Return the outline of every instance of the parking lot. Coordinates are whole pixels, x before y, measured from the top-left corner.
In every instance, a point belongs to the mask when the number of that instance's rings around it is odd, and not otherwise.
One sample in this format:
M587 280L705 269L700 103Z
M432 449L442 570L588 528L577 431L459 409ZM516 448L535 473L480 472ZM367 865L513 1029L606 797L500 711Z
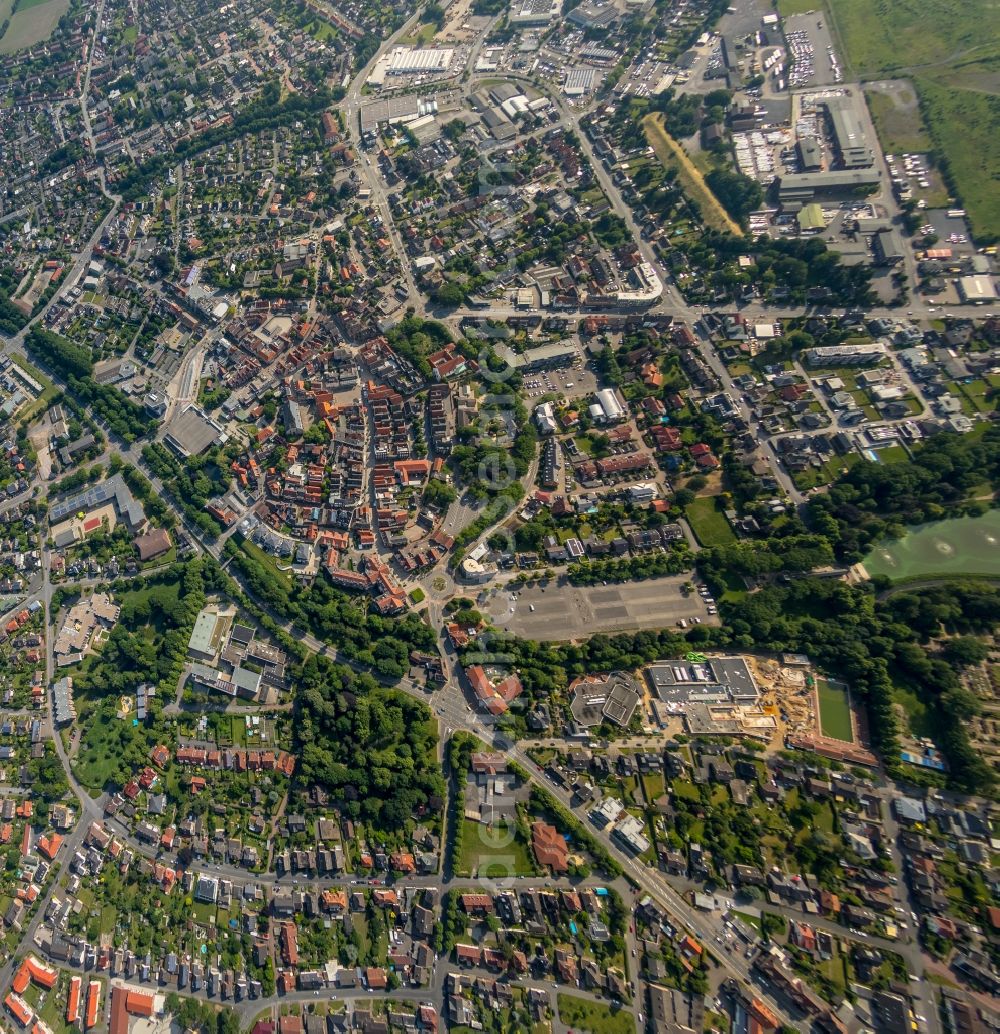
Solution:
M789 56L794 55L795 60L787 78L789 88L830 85L844 81L843 68L834 49L833 42L826 19L820 12L789 17L785 21L785 33L789 46Z
M544 370L524 375L525 389L530 399L539 399L546 395L563 395L568 399L583 397L591 394L596 390L597 384L596 376L583 365L582 353L578 363L564 369Z
M689 623L719 624L718 616L709 614L706 600L696 593L685 596L680 587L690 580L690 575L678 575L619 585L575 587L565 583L517 588L512 585L498 588L484 607L495 626L522 637L543 641L557 641L585 638L598 629L607 633L673 627L682 619Z
M959 216L949 216L948 211L934 209L924 213L927 224L931 226L938 237L938 242L932 246L938 248L950 248L954 255L970 255L975 253L975 245L970 239L968 227L964 218Z

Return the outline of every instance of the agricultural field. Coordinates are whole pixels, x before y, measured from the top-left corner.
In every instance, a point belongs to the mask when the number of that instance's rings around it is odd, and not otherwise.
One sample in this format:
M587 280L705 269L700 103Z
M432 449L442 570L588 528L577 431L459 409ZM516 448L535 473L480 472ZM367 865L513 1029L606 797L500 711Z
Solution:
M69 0L22 0L16 13L11 17L8 30L0 40L0 53L9 53L32 46L48 38L52 33L61 18L69 8ZM0 0L0 5L7 4L9 0Z

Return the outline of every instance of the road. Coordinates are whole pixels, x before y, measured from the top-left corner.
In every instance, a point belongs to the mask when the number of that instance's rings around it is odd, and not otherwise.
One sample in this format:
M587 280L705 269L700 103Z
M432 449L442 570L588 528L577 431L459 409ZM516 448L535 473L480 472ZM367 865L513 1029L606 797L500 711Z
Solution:
M370 73L379 58L394 46L398 40L409 33L421 21L422 7L416 11L395 33L384 41L366 65L355 75L340 106L350 132L358 136L359 169L363 183L371 192L371 202L378 214L391 242L398 261L408 294L407 304L423 309L423 299L416 285L404 245L391 214L384 185L380 177L372 167L370 155L360 147L360 113L363 97L361 92Z
M531 781L543 787L569 809L573 804L565 792L547 783L542 772L522 750L488 728L464 701L460 688L456 657L446 651L445 657L448 679L444 687L432 695L431 704L443 727L445 738L458 729L469 731L502 749L523 767ZM706 946L711 946L715 937L720 934L720 922L695 912L669 885L663 874L640 863L616 845L605 832L594 830L595 835L635 882L654 897L659 904ZM105 426L111 451L143 470L157 492L174 510L179 522L187 529L197 547L220 559L222 546L204 542L198 529L190 525L165 492L161 483L144 465L138 447L117 441L112 432ZM81 805L81 820L77 828L77 836L89 820L103 817L103 798L93 799L75 778L60 739L55 736L56 748ZM273 615L277 620L308 649L357 669L359 665L339 655L336 649ZM752 984L750 966L746 959L733 959L721 954L719 964L726 973L745 984ZM422 700L428 700L427 694L408 679L400 681L400 688ZM792 1022L777 1001L768 1001L770 1005L785 1022ZM141 846L129 835L128 840L134 850ZM41 915L52 891L38 909ZM534 479L534 465L525 478ZM435 575L425 576L432 582ZM756 986L754 993L762 994Z
M80 105L83 124L91 154L96 156L96 144L89 113L89 97L91 76L95 53L100 36L106 0L99 0L85 70L81 87Z
M429 696L407 678L400 683L402 690L430 703L446 736L459 729L470 731L502 750L524 769L530 779L572 810L572 801L566 792L550 784L522 746L514 745L484 724L465 701L461 691L457 660L450 650L445 651L448 682ZM621 849L604 831L592 830L593 834L621 865L628 876L709 949L721 930L721 918L693 911L661 872L640 863ZM672 314L695 325L699 314L683 302L669 283L649 244L643 240L629 208L595 156L585 134L578 132L582 112L570 111L558 96L552 98L569 128L575 130L614 211L625 220L644 258L659 271L665 287L663 300L653 310ZM364 155L359 169L395 248L411 300L422 310L424 305L415 286L404 246L389 214L387 195L376 171ZM93 799L76 780L59 736L54 737L55 745L81 807L80 823L67 840L64 859L83 841L90 820L103 818L103 798ZM349 125L356 128L363 81L372 63L416 23L417 14L382 46L351 84L343 103ZM112 209L78 256L63 283L63 292L78 279L108 223L116 214L120 199L113 199ZM452 593L457 587L441 564L438 569L424 574L421 581L427 583L432 620L439 628L445 594L432 590L433 583L442 578ZM357 664L339 655L337 650L285 622L283 626L310 650L357 668ZM709 340L698 343L703 357L735 400L741 398ZM111 450L146 473L157 492L163 496L163 485L143 464L137 447L115 442ZM723 971L744 984L752 982L748 961L719 953L718 962ZM782 487L795 503L803 499L781 467L771 445L767 456ZM200 549L222 560L222 544L207 544L179 511L177 517ZM92 140L86 106L95 43L91 46L82 98L87 135ZM770 306L748 306L742 310L749 318L782 315L782 311ZM476 515L476 509L460 502L449 516L457 532L459 519ZM36 934L51 889L24 933L29 940ZM214 869L234 881L250 879L244 870L218 865ZM500 305L489 310L468 310L472 313L497 318L516 314ZM7 342L8 351L22 351L26 329ZM51 653L52 631L48 636L46 666L50 684L54 671ZM796 1022L776 1002L768 1002L782 1020L794 1026ZM52 592L46 566L41 599L48 605ZM427 991L403 991L399 997L426 997ZM10 962L0 972L0 980L10 981ZM523 479L529 489L535 476L534 466ZM124 831L133 849L149 854ZM930 1018L936 1014L932 1006L923 1005L923 1013ZM910 961L919 972L919 950ZM284 883L309 882L300 877L290 877ZM104 0L100 0L97 26L103 15ZM749 422L749 410L741 401L741 411ZM308 992L300 996L303 1001L315 996ZM265 1003L255 1002L251 1007L256 1011ZM924 312L919 301L912 308ZM801 316L801 309L787 312ZM895 317L897 310L884 310Z

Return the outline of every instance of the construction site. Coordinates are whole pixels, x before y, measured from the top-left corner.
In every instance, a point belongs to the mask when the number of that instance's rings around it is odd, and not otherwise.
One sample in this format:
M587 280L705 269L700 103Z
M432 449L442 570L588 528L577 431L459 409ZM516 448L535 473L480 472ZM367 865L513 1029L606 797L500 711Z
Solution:
M867 738L862 715L854 705L845 685L818 677L808 658L800 655L716 657L690 652L684 659L657 662L644 669L644 702L660 728L669 734L746 736L756 738L775 751L788 745L811 750L828 758L872 766L878 761L866 746Z

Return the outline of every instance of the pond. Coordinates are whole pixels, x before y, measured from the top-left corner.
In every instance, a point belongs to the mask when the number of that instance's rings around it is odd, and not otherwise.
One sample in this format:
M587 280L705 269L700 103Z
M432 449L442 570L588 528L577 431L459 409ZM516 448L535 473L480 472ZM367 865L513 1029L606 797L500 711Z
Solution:
M927 576L931 577L963 574L972 575L1000 576L1000 510L994 509L982 516L950 519L917 527L898 540L879 543L862 562L870 576L883 575L895 580Z

